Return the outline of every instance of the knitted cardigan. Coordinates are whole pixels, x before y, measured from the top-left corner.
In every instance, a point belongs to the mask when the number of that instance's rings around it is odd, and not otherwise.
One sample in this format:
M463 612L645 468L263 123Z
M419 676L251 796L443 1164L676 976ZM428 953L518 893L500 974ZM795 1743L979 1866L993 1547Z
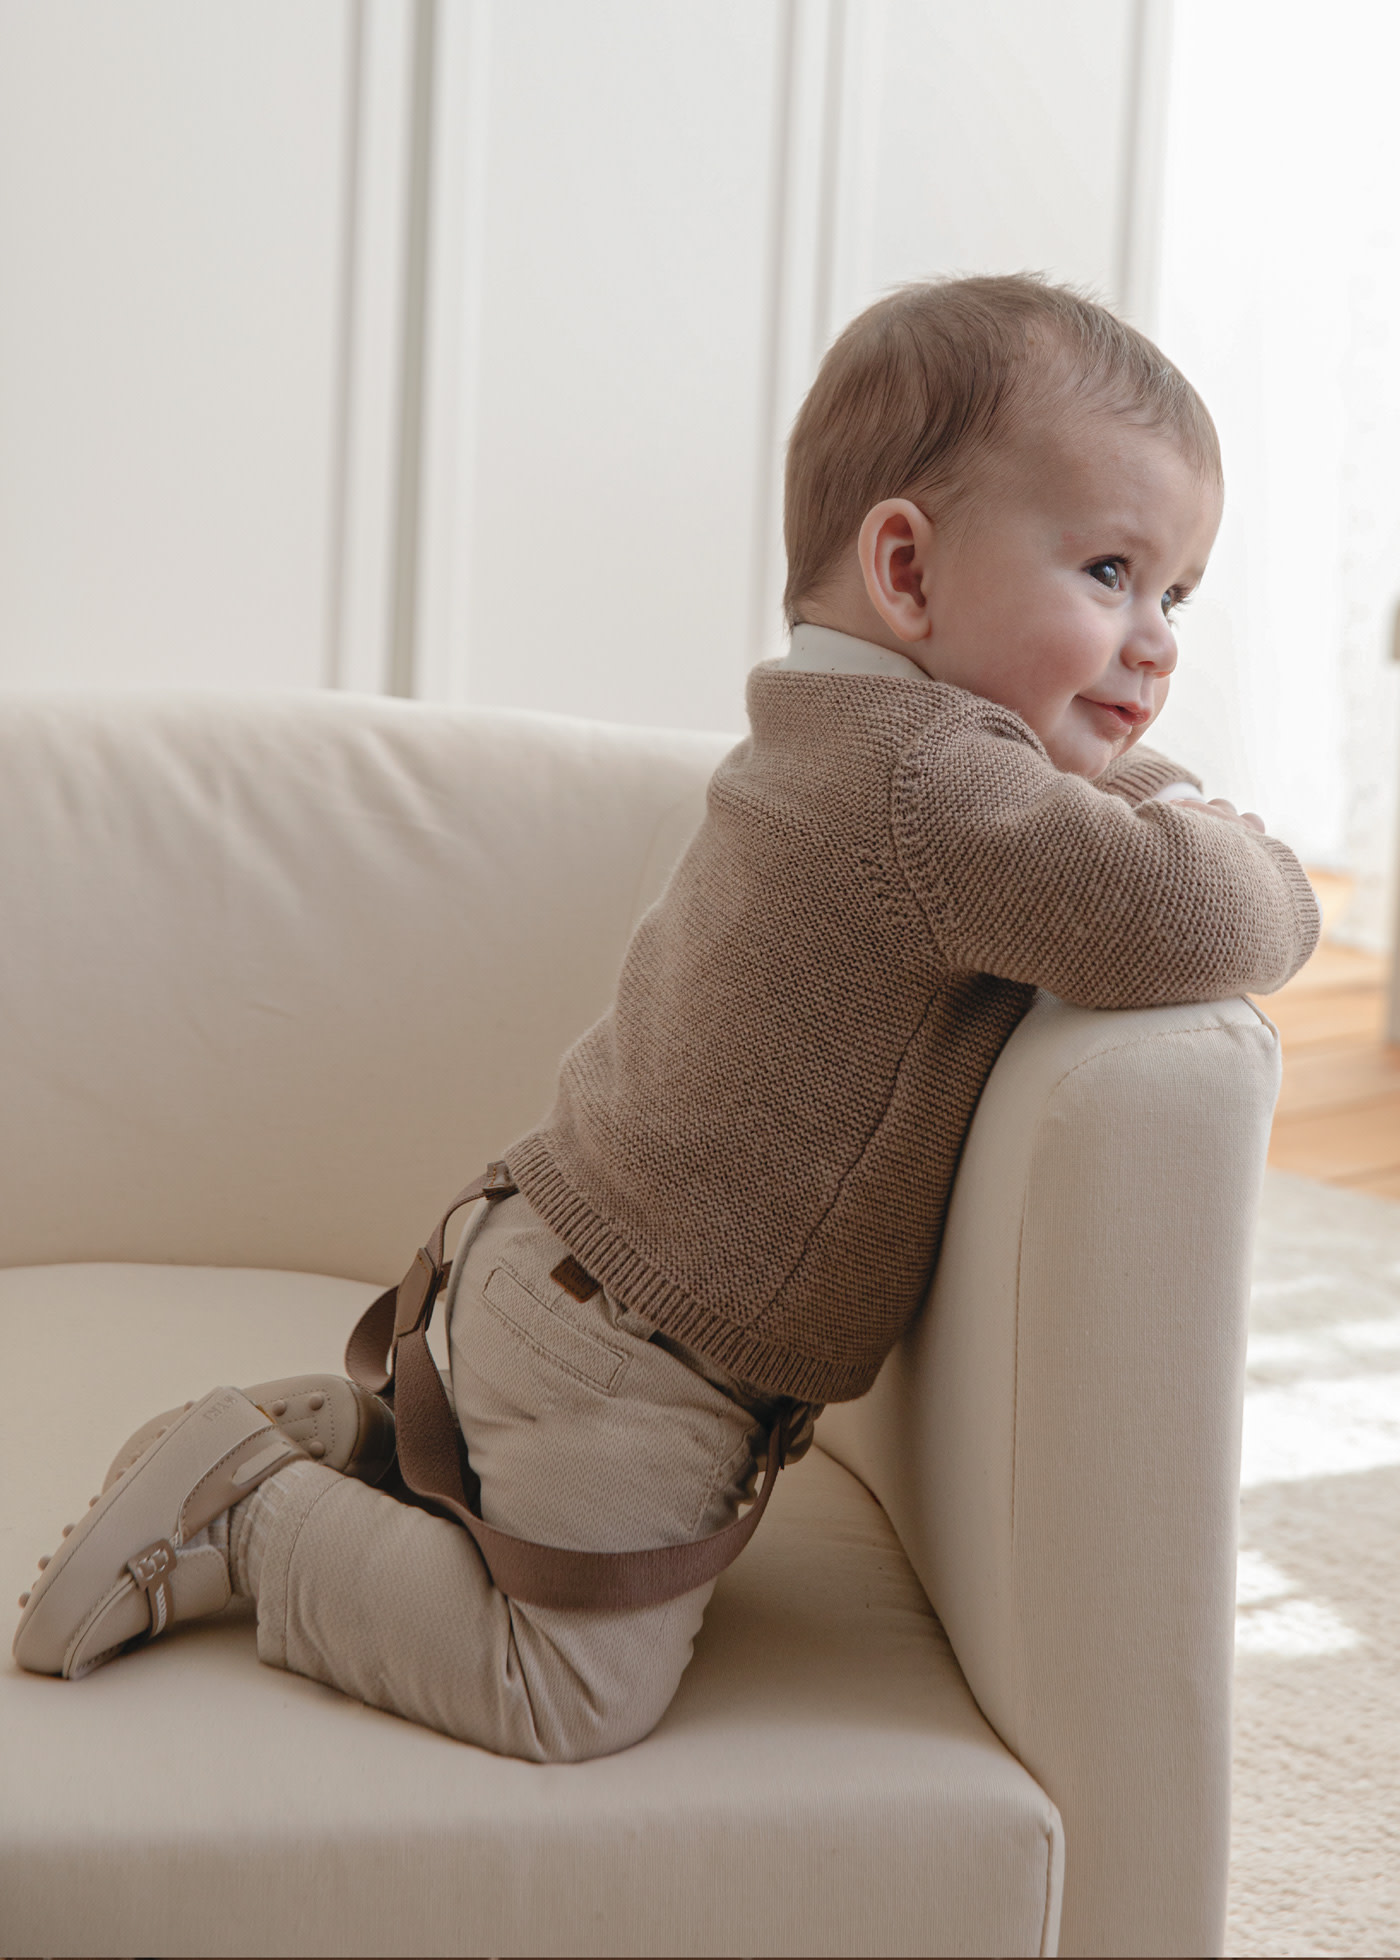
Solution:
M1320 922L1306 874L1284 843L1149 797L1184 773L1149 750L1132 750L1096 784L1055 769L1033 731L1013 712L920 674L810 672L767 662L749 680L750 735L720 765L709 786L707 816L661 898L640 921L625 958L615 1004L565 1057L551 1116L506 1154L519 1189L591 1275L659 1330L765 1390L817 1402L863 1394L928 1289L959 1151L989 1069L1040 987L1078 1005L1107 1010L1199 1001L1280 987L1312 952Z

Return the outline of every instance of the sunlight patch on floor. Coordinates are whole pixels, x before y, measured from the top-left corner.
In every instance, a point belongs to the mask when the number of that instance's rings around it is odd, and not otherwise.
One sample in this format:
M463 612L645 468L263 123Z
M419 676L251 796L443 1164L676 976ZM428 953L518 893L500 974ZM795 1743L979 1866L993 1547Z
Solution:
M1245 1547L1239 1553L1236 1626L1236 1652L1278 1655L1292 1658L1340 1652L1361 1645L1360 1636L1326 1604L1296 1596L1300 1588L1287 1574L1257 1551Z
M1253 1388L1245 1396L1241 1487L1246 1490L1267 1484L1358 1473L1400 1464L1400 1375L1384 1373L1328 1379L1306 1378L1290 1385Z

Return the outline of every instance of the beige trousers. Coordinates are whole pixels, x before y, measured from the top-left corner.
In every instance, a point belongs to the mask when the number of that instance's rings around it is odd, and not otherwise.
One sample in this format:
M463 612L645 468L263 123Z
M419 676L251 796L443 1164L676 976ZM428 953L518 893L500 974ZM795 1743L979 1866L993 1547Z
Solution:
M471 1743L534 1761L574 1761L622 1749L652 1730L676 1692L714 1583L654 1608L628 1612L547 1609L518 1603L496 1591L474 1542L463 1529L319 1466L304 1464L279 1477L279 1502L270 1522L258 1589L259 1658ZM487 1521L523 1537L567 1547L609 1551L683 1542L727 1524L753 1489L770 1425L791 1402L761 1394L675 1348L601 1292L582 1304L549 1276L567 1250L519 1195L481 1209L459 1249L448 1293L452 1392Z

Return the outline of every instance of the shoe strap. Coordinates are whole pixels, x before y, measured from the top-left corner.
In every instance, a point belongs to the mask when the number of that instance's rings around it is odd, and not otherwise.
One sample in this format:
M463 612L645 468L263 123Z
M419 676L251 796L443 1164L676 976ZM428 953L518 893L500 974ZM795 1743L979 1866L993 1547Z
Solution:
M181 1509L179 1525L179 1542L186 1545L198 1532L258 1487L261 1482L293 1461L308 1457L306 1450L272 1424L257 1429L221 1457L194 1486Z

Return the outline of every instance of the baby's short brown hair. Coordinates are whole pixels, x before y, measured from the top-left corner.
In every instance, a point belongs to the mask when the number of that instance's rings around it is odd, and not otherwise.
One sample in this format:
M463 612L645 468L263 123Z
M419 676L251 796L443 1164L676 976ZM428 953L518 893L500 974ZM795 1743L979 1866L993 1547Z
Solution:
M1221 479L1219 444L1209 413L1194 389L1151 341L1102 306L1067 287L1025 274L918 283L894 291L851 321L829 350L794 424L787 455L784 516L789 573L783 602L790 625L854 540L867 510L888 497L907 497L936 517L945 517L1034 406L1077 397L1168 432L1203 475Z

